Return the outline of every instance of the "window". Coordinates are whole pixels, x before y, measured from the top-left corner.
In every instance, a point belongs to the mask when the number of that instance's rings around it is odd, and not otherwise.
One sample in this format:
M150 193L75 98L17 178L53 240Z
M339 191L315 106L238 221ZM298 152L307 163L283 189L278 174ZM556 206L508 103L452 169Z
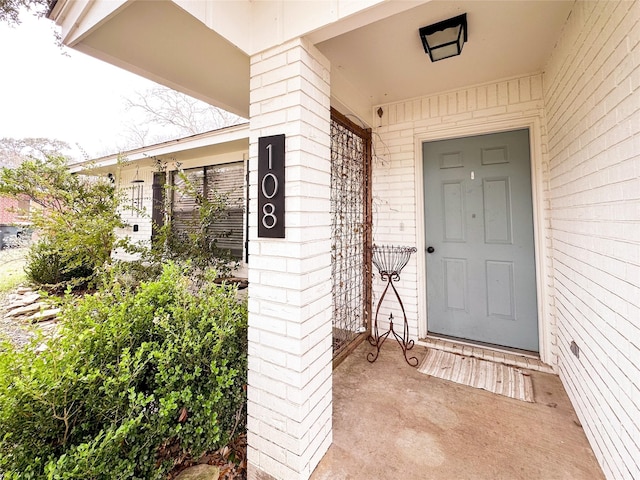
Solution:
M244 187L244 162L227 164L189 169L183 171L197 192L214 202L217 194L226 199L227 207L225 214L213 225L209 227L208 232L211 239L215 239L219 248L230 250L232 255L237 258L241 258L243 251L243 225L245 192ZM186 232L193 228L198 218L196 195L190 192L185 192L184 183L177 172L172 172L172 182L175 187L173 191L172 202L172 227L177 233Z

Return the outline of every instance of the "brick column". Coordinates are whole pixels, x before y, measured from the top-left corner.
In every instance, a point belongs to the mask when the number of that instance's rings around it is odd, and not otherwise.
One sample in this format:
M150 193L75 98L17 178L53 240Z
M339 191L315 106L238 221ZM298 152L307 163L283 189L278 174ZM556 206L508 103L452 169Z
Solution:
M330 256L330 96L329 63L318 50L303 39L296 39L251 58L250 137L249 279L250 283L249 306L248 458L250 479L307 479L332 442L332 352ZM284 239L258 238L258 161L258 137L286 134L285 150L286 230Z

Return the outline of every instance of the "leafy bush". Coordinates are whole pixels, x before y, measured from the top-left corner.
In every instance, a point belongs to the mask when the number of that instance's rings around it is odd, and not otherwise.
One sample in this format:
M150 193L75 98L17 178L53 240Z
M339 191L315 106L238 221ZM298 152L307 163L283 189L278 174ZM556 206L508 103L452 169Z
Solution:
M88 269L94 272L109 261L112 250L119 246L126 247L127 242L116 240L115 228L125 226L118 212L123 200L112 183L104 178L82 176L71 174L63 156L48 156L46 160L28 159L14 169L0 168L0 194L16 198L28 197L38 208L29 209L29 220L40 236L47 242L35 247L33 269L36 274L40 271L46 276L55 275L58 269L65 278L77 273L84 275Z
M94 273L92 265L81 264L68 256L69 252L59 250L47 240L42 240L32 246L29 251L25 268L25 272L29 280L37 284L44 285L55 285L69 282L75 280L80 284L85 283Z
M219 244L219 240L230 236L232 232L223 230L218 226L229 216L229 194L216 191L212 184L205 194L202 187L192 180L182 169L177 173L178 183L167 187L163 209L163 216L167 218L167 222L157 228L157 234L150 249L142 258L148 263L160 264L170 261L190 266L193 278L203 281L201 273L214 268L220 277L229 277L238 266L239 262L228 248L222 248ZM177 222L178 212L172 211L170 199L174 193L193 200L194 208L187 212L180 212L180 218ZM159 171L167 167L158 163ZM175 222L181 224L181 228L176 228Z
M179 268L168 264L157 281L143 283L134 292L115 281L104 282L107 286L65 308L59 334L47 340L40 339L21 352L6 344L0 350L0 472L5 480L38 478L61 479L156 479L163 478L177 457L192 456L196 458L205 451L219 448L244 427L247 337L246 305L237 301L234 289L209 282L196 293L189 292L189 280ZM37 342L44 342L46 349L35 349Z

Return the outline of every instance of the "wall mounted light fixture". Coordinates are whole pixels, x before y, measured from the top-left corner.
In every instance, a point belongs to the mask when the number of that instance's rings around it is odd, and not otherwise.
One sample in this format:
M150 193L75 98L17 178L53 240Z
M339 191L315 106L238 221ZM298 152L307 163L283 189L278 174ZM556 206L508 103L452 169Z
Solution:
M464 43L468 40L466 13L428 26L419 28L419 32L425 51L429 55L432 62L433 62L461 54Z

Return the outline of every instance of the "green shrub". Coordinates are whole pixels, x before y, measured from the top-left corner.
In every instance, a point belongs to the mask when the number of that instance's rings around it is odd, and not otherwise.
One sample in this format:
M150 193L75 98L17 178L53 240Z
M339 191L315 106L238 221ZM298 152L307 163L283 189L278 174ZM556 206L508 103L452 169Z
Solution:
M31 247L27 256L27 262L25 267L25 271L28 280L40 285L56 285L69 282L75 280L80 284L85 283L88 279L92 277L94 271L92 265L83 264L68 256L68 252L58 250L48 241L44 240L35 244Z
M119 212L124 205L122 195L118 193L116 186L104 177L95 177L73 174L69 171L66 158L58 156L48 156L43 160L32 158L26 160L15 168L0 168L0 194L14 198L29 198L33 205L39 206L29 210L28 220L39 235L46 243L37 244L33 257L33 273L36 278L40 276L48 279L47 284L59 283L50 280L62 275L65 279L62 283L78 279L83 284L87 271L94 272L111 260L111 252L117 247L130 248L126 239L117 239L114 229L125 226Z
M164 204L162 208L162 217L167 219L166 223L156 226L157 232L148 251L141 251L143 260L148 264L162 264L169 261L190 267L192 277L197 281L203 281L202 272L213 269L223 278L230 276L239 265L239 259L233 255L230 249L221 247L218 240L230 237L232 232L221 227L229 216L230 202L229 194L216 191L212 184L207 188L205 193L201 182L195 182L185 171L181 170L177 173L178 179L175 184L166 187ZM172 210L171 199L175 194L191 199L194 207L189 211L176 212ZM165 171L166 165L158 162L158 171Z
M189 292L189 280L178 267L169 264L157 281L143 283L134 292L116 281L64 309L59 335L47 340L39 339L29 348L19 351L6 344L0 350L0 472L5 480L37 478L60 479L162 479L178 456L199 457L204 451L216 449L226 444L234 432L239 433L245 424L247 321L246 304L238 302L233 288L208 282L196 293ZM47 347L36 354L35 345L44 341Z

